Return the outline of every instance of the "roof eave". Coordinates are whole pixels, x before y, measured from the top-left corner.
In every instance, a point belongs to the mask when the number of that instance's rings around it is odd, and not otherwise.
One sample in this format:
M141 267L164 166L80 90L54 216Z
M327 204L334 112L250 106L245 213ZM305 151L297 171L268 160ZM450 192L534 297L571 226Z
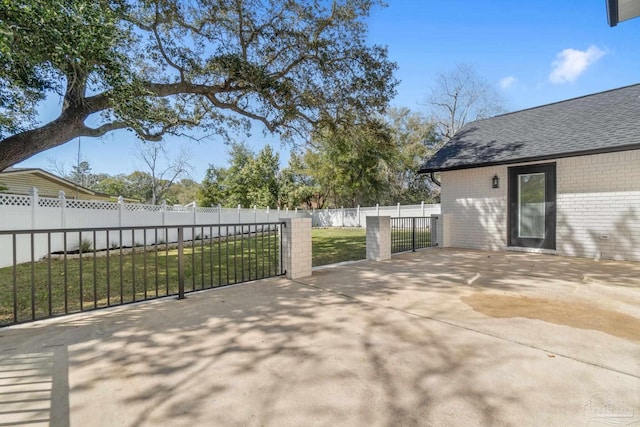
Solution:
M78 185L73 182L57 176L51 173L40 168L16 168L12 170L6 170L1 172L2 174L13 175L18 175L32 173L40 176L51 181L58 182L58 183L82 192L89 195L97 195L97 192L82 186Z
M442 172L458 170L471 169L483 167L499 166L512 164L516 164L565 158L599 154L603 154L617 152L635 150L640 150L640 144L631 144L622 146L588 150L583 151L548 155L498 161L474 164L467 164L441 168L442 167L422 168L416 173L420 174L424 174L436 172Z

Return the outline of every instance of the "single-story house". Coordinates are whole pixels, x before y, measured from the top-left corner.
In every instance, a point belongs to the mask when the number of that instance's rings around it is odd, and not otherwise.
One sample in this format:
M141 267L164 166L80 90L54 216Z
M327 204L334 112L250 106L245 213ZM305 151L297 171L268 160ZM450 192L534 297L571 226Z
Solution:
M7 187L1 192L20 195L29 195L33 187L37 188L39 197L51 197L55 198L59 197L59 192L64 191L66 198L71 199L91 200L114 201L118 197L94 191L76 184L39 168L10 168L0 172L0 186Z
M596 258L640 260L640 84L629 86L468 123L419 169L420 174L440 172L444 246L499 250L520 250Z

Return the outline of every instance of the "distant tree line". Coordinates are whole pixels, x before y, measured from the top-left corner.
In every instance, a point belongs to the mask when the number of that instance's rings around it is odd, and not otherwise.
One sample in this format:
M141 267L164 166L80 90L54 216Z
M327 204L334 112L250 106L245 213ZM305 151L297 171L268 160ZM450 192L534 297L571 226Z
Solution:
M149 172L137 171L127 174L119 174L113 175L102 173L94 173L88 161L82 161L79 165L73 166L71 173L63 174L63 178L89 189L114 196L121 196L147 203L153 204L154 192L154 184L156 189L154 194L161 196L155 201L160 204L163 200L171 204L185 204L196 200L197 194L200 184L189 178L181 178L171 182L166 179L154 179Z
M210 166L198 193L198 200L201 205L212 206L219 204L226 207L245 206L265 206L317 208L381 204L416 203L423 201L436 201L439 196L437 189L427 177L415 174L422 162L438 148L441 141L431 120L420 113L401 108L389 110L386 115L370 120L353 120L340 127L327 128L317 134L304 151L292 151L287 167L279 169L279 156L268 146L256 153L241 143L232 144L229 151L230 165L226 168Z
M268 145L258 151L254 151L244 143L232 143L227 147L230 159L227 167L209 166L203 181L199 183L189 178L189 156L185 153L170 157L161 143L140 144L135 153L144 169L125 174L94 173L89 161L80 161L66 174L58 164L56 171L67 179L84 187L107 194L135 199L145 203L160 204L163 200L170 204L184 204L196 201L200 206L247 207L252 206L290 208L300 207L317 208L364 205L430 202L438 200L438 189L427 177L415 174L422 162L438 148L441 142L432 120L423 114L401 108L390 109L386 115L370 120L352 120L346 126L327 128L316 134L311 144L306 145L304 150L292 151L287 165L281 168L279 155Z

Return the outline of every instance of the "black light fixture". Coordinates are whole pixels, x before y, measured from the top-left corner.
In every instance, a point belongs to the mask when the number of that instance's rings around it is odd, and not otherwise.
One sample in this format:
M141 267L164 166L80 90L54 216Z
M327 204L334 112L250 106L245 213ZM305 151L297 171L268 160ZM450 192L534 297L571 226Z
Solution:
M499 188L499 178L496 173L496 175L493 176L492 181L492 188Z

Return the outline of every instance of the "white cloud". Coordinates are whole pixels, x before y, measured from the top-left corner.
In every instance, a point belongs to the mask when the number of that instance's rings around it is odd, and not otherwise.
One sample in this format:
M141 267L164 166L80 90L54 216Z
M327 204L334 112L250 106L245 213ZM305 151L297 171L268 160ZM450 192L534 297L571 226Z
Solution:
M502 89L506 89L510 87L517 82L517 79L515 77L511 76L509 76L502 78L500 81L500 85Z
M606 53L592 44L587 50L583 51L568 48L557 54L556 60L552 62L553 69L549 76L550 81L555 84L568 83L573 82L591 65L601 58Z

